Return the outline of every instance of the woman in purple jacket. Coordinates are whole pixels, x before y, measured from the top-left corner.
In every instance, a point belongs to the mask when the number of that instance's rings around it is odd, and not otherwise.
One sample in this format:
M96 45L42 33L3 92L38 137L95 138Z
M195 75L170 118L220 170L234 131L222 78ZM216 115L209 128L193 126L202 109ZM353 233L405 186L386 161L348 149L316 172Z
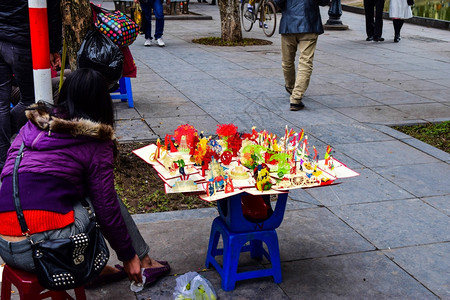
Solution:
M25 219L29 227L34 241L45 239L64 238L81 232L89 221L86 211L78 201L82 197L90 199L103 234L119 257L124 266L106 267L102 273L90 286L94 287L101 283L126 277L138 283L142 282L141 268L145 268L144 273L146 284L156 281L158 277L169 273L170 267L167 262L159 262L148 257L149 249L124 205L117 196L114 186L114 161L116 150L113 105L103 75L91 69L77 69L64 83L56 106L52 107L42 102L29 107L26 112L28 122L22 128L9 149L7 159L1 175L2 184L0 192L0 255L7 264L17 268L33 272L34 266L29 241L22 235L15 210L12 189L12 177L15 157L22 142L25 144L24 153L19 170L19 188Z

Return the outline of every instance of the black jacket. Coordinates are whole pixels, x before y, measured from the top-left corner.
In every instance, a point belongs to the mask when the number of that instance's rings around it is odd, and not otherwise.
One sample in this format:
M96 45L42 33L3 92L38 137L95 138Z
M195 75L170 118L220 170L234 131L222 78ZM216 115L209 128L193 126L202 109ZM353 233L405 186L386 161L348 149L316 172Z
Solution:
M31 48L28 2L27 0L0 0L0 40ZM62 26L60 6L60 0L47 0L47 8L49 29L50 49L50 53L57 53L61 48L61 44Z

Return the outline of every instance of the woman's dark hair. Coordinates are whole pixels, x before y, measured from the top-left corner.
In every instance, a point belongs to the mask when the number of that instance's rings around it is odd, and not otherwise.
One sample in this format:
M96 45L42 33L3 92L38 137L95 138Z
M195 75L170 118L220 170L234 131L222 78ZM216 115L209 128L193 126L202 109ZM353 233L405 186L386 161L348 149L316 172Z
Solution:
M112 101L104 78L100 72L87 68L80 68L70 74L63 84L60 93L59 97L56 103L59 109L61 109L65 119L82 118L114 126L114 113Z

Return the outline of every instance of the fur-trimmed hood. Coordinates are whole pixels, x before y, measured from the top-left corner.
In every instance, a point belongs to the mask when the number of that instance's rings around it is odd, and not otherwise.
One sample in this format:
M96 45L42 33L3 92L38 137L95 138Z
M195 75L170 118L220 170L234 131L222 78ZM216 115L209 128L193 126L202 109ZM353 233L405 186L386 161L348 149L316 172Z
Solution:
M105 124L95 122L85 119L79 119L67 120L50 115L48 112L40 109L32 109L40 106L37 104L33 104L30 108L26 110L26 116L31 122L41 129L48 132L50 136L53 133L69 134L75 137L78 136L83 136L95 138L101 140L115 140L115 134L112 126Z
M86 119L79 119L67 120L63 118L55 116L48 112L55 109L38 103L29 107L26 111L26 115L29 120L21 130L22 134L22 138L26 146L32 149L40 150L59 149L86 143L91 141L106 142L111 142L115 143L115 134L112 126L100 123L93 122Z

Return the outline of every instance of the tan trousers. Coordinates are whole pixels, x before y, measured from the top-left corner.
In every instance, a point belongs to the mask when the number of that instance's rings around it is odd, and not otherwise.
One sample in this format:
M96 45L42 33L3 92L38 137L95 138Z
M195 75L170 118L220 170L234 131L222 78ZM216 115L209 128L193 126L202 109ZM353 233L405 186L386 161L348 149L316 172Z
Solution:
M290 98L290 103L296 104L300 103L309 84L311 75L313 68L313 60L317 42L318 34L314 33L299 33L297 34L282 34L281 37L282 63L282 67L285 79L285 85L287 90L292 91L292 94ZM297 49L299 52L299 58L297 75L296 77L295 60Z

